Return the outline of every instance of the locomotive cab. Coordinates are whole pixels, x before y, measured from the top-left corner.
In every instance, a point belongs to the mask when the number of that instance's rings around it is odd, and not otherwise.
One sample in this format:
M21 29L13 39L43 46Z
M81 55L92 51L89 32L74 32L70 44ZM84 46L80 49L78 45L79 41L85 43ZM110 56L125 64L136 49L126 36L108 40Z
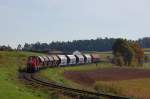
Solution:
M38 70L37 63L38 65L38 58L35 56L30 56L29 58L28 56L27 65L27 72L31 72L29 73L34 72Z

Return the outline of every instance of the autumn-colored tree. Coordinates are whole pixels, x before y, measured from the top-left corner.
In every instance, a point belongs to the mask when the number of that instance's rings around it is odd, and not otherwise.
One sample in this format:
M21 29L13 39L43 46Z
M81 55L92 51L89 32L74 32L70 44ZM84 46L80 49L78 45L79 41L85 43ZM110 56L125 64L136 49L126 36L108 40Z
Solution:
M114 44L112 48L113 49L113 53L115 57L115 59L117 59L118 64L123 65L119 63L124 63L124 65L133 65L142 64L142 63L144 56L144 51L137 42L129 41L128 41L124 39L117 39ZM121 62L122 60L123 57L123 62Z
M123 39L117 39L114 44L112 48L113 49L113 53L115 57L116 60L117 58L118 61L116 62L118 62L120 63L116 63L118 64L121 63L125 63L122 65L130 65L132 63L133 55L134 57L134 52L130 46L127 40ZM122 61L122 57L124 62L120 62L119 61L120 60L121 61Z
M144 60L144 49L140 47L140 45L136 42L132 42L131 45L135 53L135 58L138 64L142 64Z

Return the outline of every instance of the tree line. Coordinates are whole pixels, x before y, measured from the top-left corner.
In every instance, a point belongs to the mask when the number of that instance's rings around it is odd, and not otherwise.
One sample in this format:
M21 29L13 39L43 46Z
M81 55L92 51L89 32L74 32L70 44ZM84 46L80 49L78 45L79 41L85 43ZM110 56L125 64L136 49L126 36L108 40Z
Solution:
M9 46L3 45L1 46L0 47L0 51L12 51L13 49L8 45Z
M76 40L64 42L56 41L55 43L54 41L50 43L40 43L40 42L29 44L30 43L25 43L23 47L21 47L20 43L17 48L17 49L27 51L28 51L45 52L53 50L59 50L65 52L71 52L75 50L84 51L107 51L112 50L112 47L114 43L117 40L114 38L107 38L101 39L103 38L96 38L98 39L82 40ZM150 48L150 37L146 37L138 40L137 41L140 45L142 47L146 48ZM0 45L0 50L17 50L15 49L13 49L9 46L2 45L1 47ZM130 41L129 39L128 41Z
M102 51L111 50L112 48L112 44L114 43L115 39L111 38L108 39L108 38L103 39L99 38L98 39L84 40L76 40L64 42L60 42L58 41L56 42L52 42L48 44L46 43L42 43L38 42L34 44L30 44L26 43L25 44L23 48L23 50L28 51L42 51L55 50L59 50L65 52L71 52L75 50L84 51Z
M96 38L98 39L84 40L75 40L71 41L63 42L58 41L49 43L50 44L46 43L41 43L39 42L30 44L26 43L25 44L23 48L24 51L37 51L41 52L44 51L59 50L65 52L71 52L75 50L84 51L107 51L112 50L112 47L114 43L117 40L114 38L107 38L101 39L103 38ZM139 43L141 47L148 48L150 48L150 37L146 37L135 41ZM127 40L130 41L132 40Z
M138 41L141 46L141 47L146 48L150 48L150 37L147 37L143 38L138 40Z

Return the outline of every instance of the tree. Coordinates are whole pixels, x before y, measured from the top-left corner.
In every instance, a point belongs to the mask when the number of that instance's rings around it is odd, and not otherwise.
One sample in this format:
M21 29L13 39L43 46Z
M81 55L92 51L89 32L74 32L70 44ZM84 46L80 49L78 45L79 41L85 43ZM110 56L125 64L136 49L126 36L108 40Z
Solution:
M120 60L120 61L116 61L120 63L117 64L124 63L124 65L133 65L142 64L142 63L144 56L144 51L137 42L132 41L128 41L124 39L117 39L114 44L112 48L113 49L113 53L115 57L115 59ZM122 59L121 59L122 57L124 62L123 62L119 62L122 61Z
M131 63L132 55L130 48L127 41L123 39L117 39L112 47L114 56L116 57L114 58L118 60L116 62L119 62L117 64L123 65L119 63L124 63L124 65L129 65ZM124 62L120 62L119 60L123 60L121 59L122 57L123 59ZM117 58L119 58L120 56L120 59Z
M135 59L137 60L134 60L138 62L138 64L143 64L144 60L144 49L140 47L141 46L137 43L139 42L132 42L131 45L135 53Z

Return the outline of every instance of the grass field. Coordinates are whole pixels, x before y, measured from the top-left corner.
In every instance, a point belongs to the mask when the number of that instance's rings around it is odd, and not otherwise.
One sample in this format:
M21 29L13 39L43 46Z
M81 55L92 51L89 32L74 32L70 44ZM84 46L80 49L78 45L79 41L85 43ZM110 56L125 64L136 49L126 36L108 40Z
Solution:
M40 72L40 76L44 76L42 77L49 79L50 81L54 81L62 85L69 86L67 87L77 88L85 90L97 91L101 91L113 94L123 95L142 99L142 98L147 99L149 99L150 97L150 78L136 79L130 80L112 81L97 81L94 85L90 86L87 86L81 85L72 81L68 79L63 76L64 71L71 71L69 70L76 71L82 71L82 72L96 69L105 68L111 68L111 65L106 63L101 63L103 64L100 64L96 67L94 64L85 66L69 67L61 68L57 68L51 69L51 68L44 70ZM140 69L144 68L146 69L150 69L150 67L138 67ZM150 64L148 65L150 66Z
M144 78L142 79L136 79L130 80L114 81L100 81L96 82L94 86L95 90L103 92L107 92L109 93L122 95L129 96L134 98L143 99L150 99L150 78Z
M43 91L40 90L42 89L37 89L31 88L27 85L24 84L18 77L18 70L20 67L24 67L26 62L26 58L31 55L40 55L36 53L26 52L19 52L11 51L13 52L4 51L0 51L0 98L3 99L47 99L51 98L58 99L68 99L68 97L57 94L56 95L52 95L53 91L48 93ZM97 91L102 90L106 92L115 93L120 94L143 98L142 97L145 96L144 98L149 98L148 92L149 94L150 92L150 88L149 84L150 78L146 79L139 79L129 80L114 82L104 82L100 81L96 82L93 86L86 87L76 83L70 80L65 78L62 74L65 72L63 71L68 71L72 70L79 71L85 72L84 71L97 69L104 68L110 68L114 65L105 62L101 62L97 67L95 64L91 64L79 66L73 66L61 68L50 68L40 71L39 75L44 77L52 81L54 81L60 84L71 87L76 88L87 90L95 90ZM103 59L105 60L107 56L112 56L111 52L98 52L102 58ZM141 67L137 67L139 68L150 69L150 64L148 63ZM141 90L140 93L143 93L138 95L134 94L139 90ZM126 90L129 89L131 90Z
M65 96L58 94L54 91L50 91L48 92L44 91L40 91L43 90L38 88L36 89L29 85L26 85L21 81L20 80L18 76L19 76L18 70L20 67L20 66L24 67L26 63L26 58L31 55L40 55L36 53L26 52L15 52L0 51L0 99L52 99L50 98L57 99L68 99L67 96Z
M63 73L65 72L63 71L83 71L81 72L92 70L103 68L109 68L113 67L113 65L108 63L102 62L103 63L99 63L97 67L95 64L91 64L80 66L76 66L60 68L51 68L44 70L40 72L40 76L44 77L50 80L50 81L54 81L60 84L71 87L76 88L87 90L97 91L101 91L110 93L115 94L129 96L136 98L144 98L149 99L150 97L150 83L149 85L150 78L136 79L130 80L112 81L97 81L94 85L90 86L84 86L74 82L64 77ZM104 61L105 60L107 56L113 57L112 56L111 52L95 52L98 53ZM150 63L146 63L142 66L144 67L128 67L131 68L146 69L150 69Z
M145 48L144 50L144 54L149 54L150 56L150 48Z
M144 51L150 51L150 48L144 48Z
M68 71L72 70L79 71L83 71L83 72L85 71L98 69L106 67L109 68L113 65L111 64L105 63L101 63L96 66L95 64L89 64L77 66L60 67L58 68L50 68L43 70L39 72L40 76L41 76L48 79L48 80L57 82L59 84L74 88L77 88L87 90L93 90L92 87L89 87L85 88L85 87L73 82L74 81L71 81L67 79L63 76L64 71Z
M25 61L23 60L25 60L27 56L31 55L35 55L35 53L21 52L6 52L0 51L0 98L3 99L11 99L9 98L14 99L44 99L46 95L45 94L38 91L34 91L28 88L27 88L22 84L20 82L18 78L18 70L19 66L23 66Z

